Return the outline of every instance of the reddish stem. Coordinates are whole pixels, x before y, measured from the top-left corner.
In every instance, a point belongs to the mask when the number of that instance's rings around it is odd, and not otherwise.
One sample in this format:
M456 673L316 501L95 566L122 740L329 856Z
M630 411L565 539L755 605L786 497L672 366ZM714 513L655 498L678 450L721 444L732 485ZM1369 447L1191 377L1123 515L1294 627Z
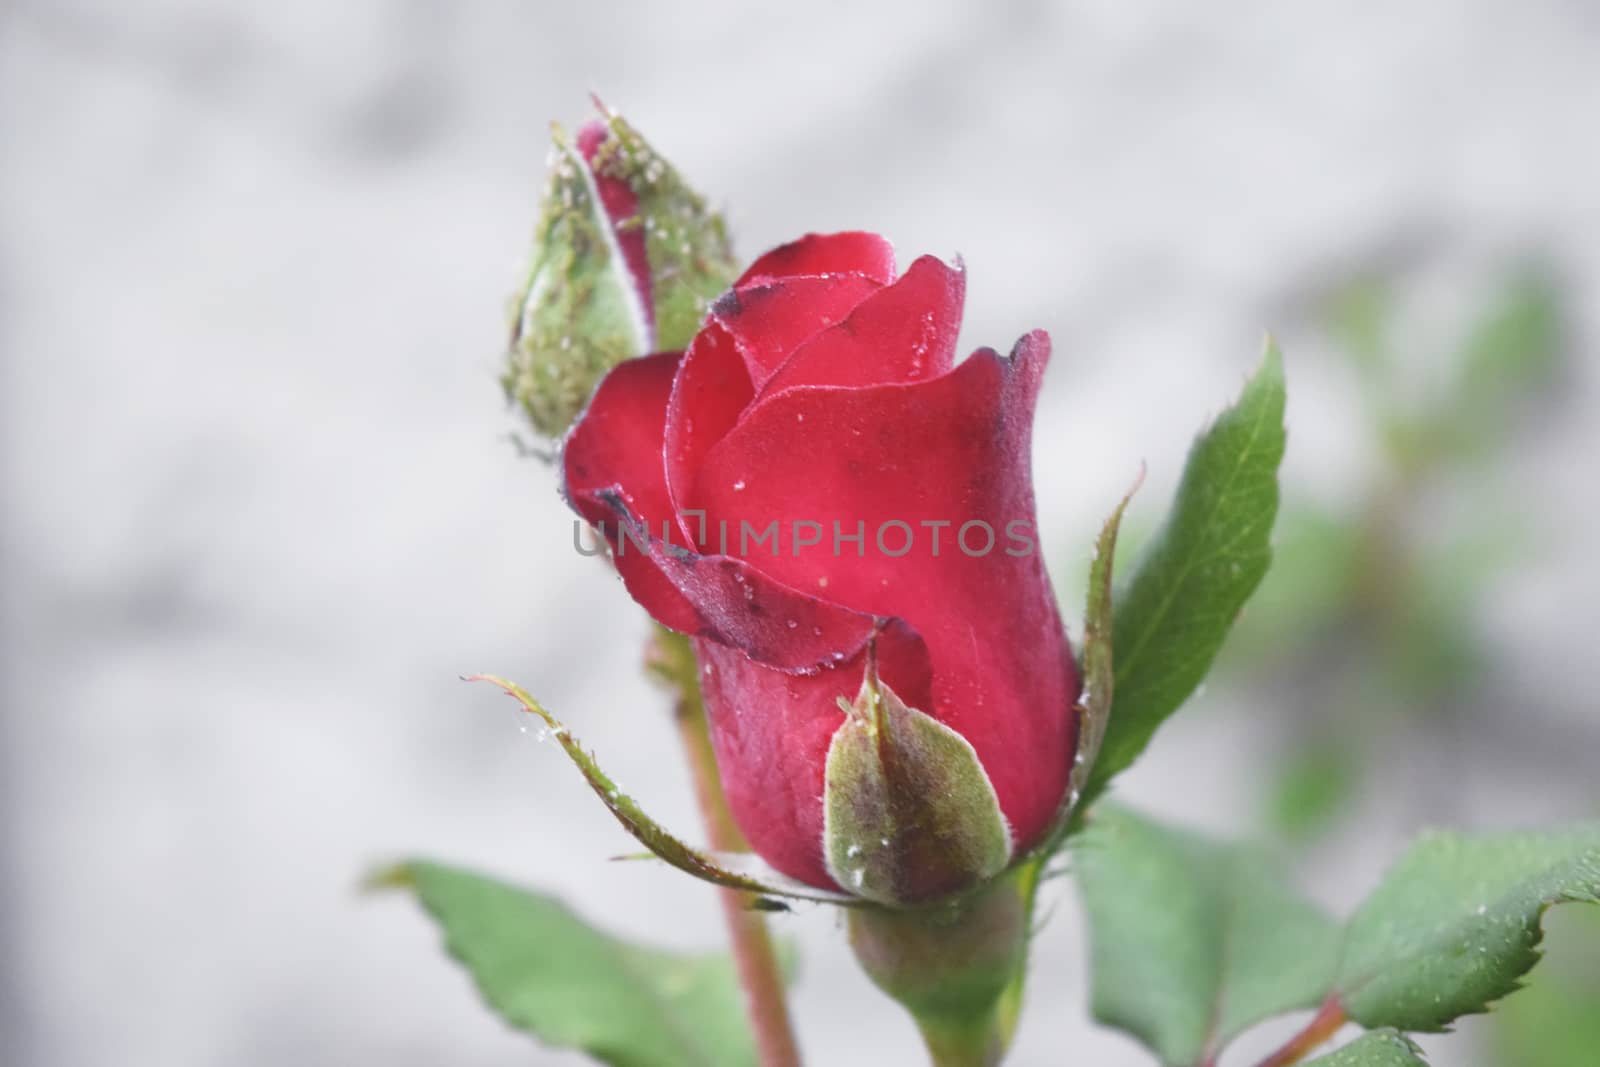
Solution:
M1305 1056L1330 1039L1349 1019L1335 996L1330 996L1310 1022L1281 1048L1260 1063L1257 1067L1289 1067L1300 1062Z
M764 918L751 908L753 894L720 887L718 892L761 1067L799 1067L801 1061L788 1010L782 970ZM651 653L652 665L671 681L676 691L675 716L709 843L717 851L744 851L749 848L733 819L721 785L698 687L697 665L682 636L661 633ZM683 643L675 648L662 646L674 641Z

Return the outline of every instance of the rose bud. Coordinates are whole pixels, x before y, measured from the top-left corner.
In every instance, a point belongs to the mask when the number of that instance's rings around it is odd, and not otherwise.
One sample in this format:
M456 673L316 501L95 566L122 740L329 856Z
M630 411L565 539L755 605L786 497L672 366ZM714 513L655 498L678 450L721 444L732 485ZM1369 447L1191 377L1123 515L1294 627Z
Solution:
M508 362L501 381L508 398L518 403L541 434L558 437L571 423L604 373L624 360L653 351L687 346L711 299L725 288L736 270L722 220L620 116L610 112L582 127L573 145L559 127L554 127L550 178L532 248L530 269L513 305Z
M564 444L565 493L577 511L604 533L629 592L662 624L693 636L719 769L733 814L754 850L775 868L804 882L892 905L939 899L992 877L1041 839L1062 808L1077 738L1078 675L1034 537L1035 509L1030 477L1031 422L1050 343L1044 332L1029 333L1006 358L987 348L954 362L965 289L962 271L925 256L897 278L888 242L870 233L805 237L762 256L715 304L685 353L660 353L620 364L607 375Z

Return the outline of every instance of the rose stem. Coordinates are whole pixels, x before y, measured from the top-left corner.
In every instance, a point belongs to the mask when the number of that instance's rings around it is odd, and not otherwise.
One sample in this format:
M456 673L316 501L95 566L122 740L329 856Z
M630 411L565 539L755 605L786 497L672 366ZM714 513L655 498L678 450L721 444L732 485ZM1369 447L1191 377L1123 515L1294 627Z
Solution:
M719 887L719 895L761 1067L799 1067L800 1058L788 1010L783 976L765 918L751 907L752 893ZM687 759L704 826L711 846L718 851L745 851L749 848L731 815L718 774L699 685L698 666L686 637L658 629L650 654L652 665L675 689L674 714Z
M1258 1067L1289 1067L1300 1062L1305 1056L1330 1039L1348 1020L1344 1009L1335 997L1330 996L1306 1027L1289 1040L1284 1046L1260 1063Z

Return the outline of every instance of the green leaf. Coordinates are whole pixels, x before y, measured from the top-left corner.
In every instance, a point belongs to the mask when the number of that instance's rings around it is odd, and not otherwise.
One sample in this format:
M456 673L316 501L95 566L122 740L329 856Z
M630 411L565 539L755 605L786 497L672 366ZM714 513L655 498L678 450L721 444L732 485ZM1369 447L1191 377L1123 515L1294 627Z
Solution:
M1420 1050L1415 1044L1396 1031L1386 1029L1371 1032L1335 1052L1308 1062L1304 1067L1427 1067Z
M1116 654L1114 699L1099 758L1085 789L1082 804L1091 804L1114 775L1128 767L1144 749L1155 731L1201 683L1242 606L1265 574L1271 556L1270 539L1279 499L1277 472L1285 447L1285 389L1281 353L1270 340L1261 364L1239 398L1192 446L1174 502L1163 527L1147 548L1130 581L1117 597L1112 639Z
M1518 989L1521 977L1538 961L1542 913L1551 905L1569 901L1600 902L1600 823L1585 823L1554 831L1471 836L1454 833L1433 834L1416 844L1360 907L1349 925L1337 986L1349 1016L1366 1027L1392 1026L1407 1031L1440 1031L1460 1015L1486 1011L1490 1003Z
M448 951L466 967L488 1005L511 1025L555 1046L580 1049L614 1067L743 1067L756 1064L756 1053L745 1023L735 971L726 955L690 955L635 946L597 930L554 897L513 887L489 877L425 861L412 861L377 876L373 886L410 889L441 927Z
M1332 983L1339 942L1338 926L1292 888L1278 867L1262 852L1162 826L1110 804L1095 809L1073 848L1074 865L1091 930L1092 1007L1095 1017L1140 1039L1172 1067L1195 1064L1214 1054L1232 1037L1263 1018L1321 1004Z

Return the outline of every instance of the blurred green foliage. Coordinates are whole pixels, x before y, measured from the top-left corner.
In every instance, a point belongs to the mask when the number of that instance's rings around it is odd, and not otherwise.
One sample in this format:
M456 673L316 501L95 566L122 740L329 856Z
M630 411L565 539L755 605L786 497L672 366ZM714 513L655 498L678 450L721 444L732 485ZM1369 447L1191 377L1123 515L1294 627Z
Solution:
M1526 266L1506 273L1479 313L1425 352L1402 338L1409 311L1402 279L1368 274L1343 282L1319 306L1315 321L1359 382L1360 410L1349 421L1366 432L1375 462L1350 505L1341 511L1290 496L1279 521L1273 568L1242 619L1224 662L1237 674L1289 694L1294 734L1271 781L1266 806L1273 829L1292 840L1309 841L1333 826L1362 781L1362 769L1399 723L1423 715L1444 716L1479 684L1493 658L1474 625L1494 583L1518 563L1528 534L1489 489L1527 412L1552 390L1563 362L1563 293L1548 270ZM1446 523L1437 519L1443 502L1454 508Z
M1509 449L1559 384L1566 354L1564 293L1551 272L1538 265L1509 269L1477 312L1420 351L1409 330L1415 309L1404 277L1374 273L1346 280L1316 309L1316 322L1359 384L1360 419L1375 461L1346 510L1334 510L1291 495L1284 501L1273 567L1236 631L1224 662L1236 679L1277 692L1292 725L1264 799L1265 819L1279 836L1304 844L1317 840L1347 815L1379 750L1394 744L1398 727L1426 715L1441 724L1472 698L1497 660L1476 626L1498 582L1514 571L1537 535L1508 507L1501 492ZM1600 1042L1600 923L1586 908L1551 918L1551 961L1498 1010L1491 1025L1493 1063L1516 1067L1565 1067L1594 1061Z

